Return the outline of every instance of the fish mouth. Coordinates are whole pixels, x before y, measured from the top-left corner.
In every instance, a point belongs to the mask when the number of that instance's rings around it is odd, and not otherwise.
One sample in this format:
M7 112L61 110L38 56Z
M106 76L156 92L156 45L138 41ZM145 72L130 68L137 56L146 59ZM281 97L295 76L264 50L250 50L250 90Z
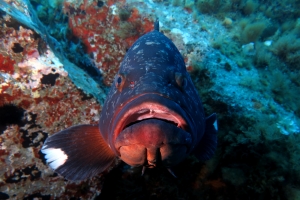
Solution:
M137 106L132 107L129 111L127 110L126 114L121 117L125 120L121 122L121 123L117 130L123 130L128 127L144 120L151 119L159 119L168 123L170 123L178 127L179 128L189 132L189 126L184 117L182 117L183 113L174 111L174 110L167 107L159 103L149 102L143 102L143 103ZM122 116L122 111L120 112L121 116ZM132 102L135 103L137 102Z
M134 148L140 148L141 150L146 149L146 151L156 151L155 149L167 149L162 151L168 151L174 149L174 144L176 147L183 146L184 155L189 154L191 147L192 139L192 121L188 115L180 106L180 105L170 99L160 95L151 93L152 94L144 94L135 98L129 102L118 112L114 122L113 128L114 132L113 137L115 152L122 158L120 148L126 146L128 149L130 145ZM144 130L140 133L142 131L136 131L133 133L128 133L128 128L137 130L137 127ZM133 163L126 163L133 166L144 165L140 163L138 165ZM144 138L155 138L156 141L146 140ZM135 145L143 145L143 147L138 147ZM154 127L155 131L150 131ZM151 150L150 148L156 148ZM160 153L164 155L164 152Z

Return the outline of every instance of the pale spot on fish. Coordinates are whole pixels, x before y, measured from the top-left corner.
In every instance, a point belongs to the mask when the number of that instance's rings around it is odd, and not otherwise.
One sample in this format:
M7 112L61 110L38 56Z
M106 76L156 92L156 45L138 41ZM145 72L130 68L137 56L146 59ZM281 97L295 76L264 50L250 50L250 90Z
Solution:
M153 42L147 42L144 44L149 45L154 45L155 44L159 45L161 43Z
M139 46L139 44L136 44L133 48L133 50L137 49Z
M136 53L138 54L142 54L143 52L143 50L140 50Z

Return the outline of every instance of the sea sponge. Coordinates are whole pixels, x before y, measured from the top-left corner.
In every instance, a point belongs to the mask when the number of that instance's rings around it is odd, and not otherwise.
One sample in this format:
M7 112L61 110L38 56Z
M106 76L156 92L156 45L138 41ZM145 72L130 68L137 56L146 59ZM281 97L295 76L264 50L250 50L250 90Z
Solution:
M289 20L284 22L283 23L281 26L281 31L283 32L292 30L295 26L296 22L293 20Z
M266 27L266 23L262 21L258 21L260 22L256 22L249 24L248 23L244 29L243 29L241 33L241 37L240 39L243 44L247 44L251 42L254 42L259 39L261 35L265 29Z
M173 0L172 3L173 6L182 6L183 4L182 0Z
M277 68L278 67L278 63L276 58L274 54L267 49L268 47L263 43L257 42L256 45L256 53L254 59L254 63L257 68L265 69L266 67L270 68L274 67L275 64Z
M279 38L279 39L272 44L272 46L271 51L285 62L291 66L289 67L292 67L296 69L300 69L300 65L299 67L300 61L300 38L298 38L296 34L290 33L288 33Z
M270 72L272 73L267 78L269 79L270 87L271 90L275 96L274 98L275 100L277 99L279 103L284 103L282 99L283 96L286 96L286 92L288 91L290 87L289 86L290 80L289 82L288 76L278 69L276 69ZM276 96L279 96L279 98L276 98Z
M117 36L118 36L123 39L126 39L127 38L135 35L138 34L137 26L139 25L135 22L131 22L121 21L119 24L120 29L117 31L116 32Z
M185 0L184 5L185 8L187 9L191 9L191 11L195 3L194 0Z
M250 23L250 20L247 18L243 18L239 20L238 24L240 29L243 30L244 30L246 26Z
M221 1L219 0L198 0L196 6L196 7L201 13L206 14L213 13L217 12L220 7L221 3Z
M240 11L242 9L243 1L244 0L227 0L231 5L231 10L234 11Z
M288 110L291 110L296 113L299 113L299 108L300 104L298 100L297 101L300 92L300 88L295 85L290 79L290 77L288 73L283 73L283 71L278 69L275 69L269 72L265 78L268 80L269 84L269 88L271 92L271 95L275 101L279 103L283 106Z
M223 21L223 25L227 27L230 27L231 26L233 22L231 18L227 17L225 17Z
M257 3L255 1L251 0L247 0L243 8L243 12L245 15L249 15L253 13L256 9L257 7Z
M119 17L121 21L125 21L130 17L131 13L132 12L130 8L124 7L120 9L119 12Z
M218 37L211 43L213 48L221 50L220 51L220 52L236 62L236 64L240 67L248 68L251 66L249 61L246 57L242 55L242 49L237 41L230 39L232 38L221 36L221 35Z

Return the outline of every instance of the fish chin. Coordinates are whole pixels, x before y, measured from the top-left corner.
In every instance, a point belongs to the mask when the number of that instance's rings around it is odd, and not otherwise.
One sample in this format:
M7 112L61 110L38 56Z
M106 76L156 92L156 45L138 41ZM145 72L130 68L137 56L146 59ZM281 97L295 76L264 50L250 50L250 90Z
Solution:
M176 165L186 157L190 152L193 139L193 126L192 121L183 109L175 102L169 99L156 94L146 94L136 98L125 105L115 118L113 143L117 154L120 156L123 161L132 166L138 166L143 165L149 167L154 167L158 162L168 167Z
M166 121L158 119L146 119L133 124L125 128L118 136L115 143L115 146L118 150L120 154L120 157L123 161L132 166L140 166L142 165L150 168L154 167L159 164L161 164L167 167L171 167L178 164L181 161L188 155L188 150L191 143L191 135L187 132L179 128L175 125Z
M120 149L120 158L126 163L131 166L135 167L144 166L148 168L153 168L157 166L158 165L162 165L168 168L176 165L182 161L188 156L187 151L187 149L185 145L174 145L166 144L159 148L146 148L144 145L140 144L130 144L132 145L125 146L121 146Z

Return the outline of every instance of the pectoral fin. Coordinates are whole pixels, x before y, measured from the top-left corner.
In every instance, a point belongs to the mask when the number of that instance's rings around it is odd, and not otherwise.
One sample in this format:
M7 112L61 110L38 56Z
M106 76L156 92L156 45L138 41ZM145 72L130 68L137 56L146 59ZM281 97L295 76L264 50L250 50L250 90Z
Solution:
M100 134L99 129L97 125L77 125L79 126L74 126L50 136L45 142L41 150L42 153L45 154L45 158L50 167L56 172L65 177L66 179L74 181L87 179L96 175L104 171L111 166L116 157L105 141Z
M200 160L207 160L211 158L214 154L215 151L217 147L217 134L218 128L216 115L214 112L213 114L206 118L206 123L205 130L204 134L202 138L198 144L195 148L193 152L196 157Z

